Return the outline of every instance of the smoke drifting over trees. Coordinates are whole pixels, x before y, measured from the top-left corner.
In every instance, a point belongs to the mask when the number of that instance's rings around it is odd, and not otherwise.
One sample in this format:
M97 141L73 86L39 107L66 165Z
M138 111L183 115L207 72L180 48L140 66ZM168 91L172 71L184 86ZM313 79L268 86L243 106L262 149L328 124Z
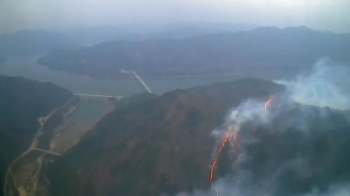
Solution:
M272 95L273 99L266 113L264 109L265 100L247 100L231 111L228 116L225 125L232 127L237 137L237 143L235 149L235 156L232 161L227 159L218 163L218 168L226 162L232 162L230 167L226 168L226 173L215 180L212 188L208 190L196 190L192 193L181 193L177 196L196 195L215 195L215 188L220 196L249 196L254 195L283 196L342 196L349 195L350 169L347 165L350 161L350 152L346 150L350 148L350 116L347 87L350 83L348 77L349 69L323 59L317 63L311 73L302 75L291 81L278 82L287 85L285 93ZM217 130L212 133L219 138L225 133ZM222 157L229 156L227 152L222 152Z
M317 63L311 73L305 74L299 76L295 79L290 81L275 81L278 83L287 85L287 93L294 101L312 105L315 105L325 107L330 107L336 109L350 109L350 101L348 98L350 95L350 91L349 87L350 81L349 74L350 76L350 70L348 67L342 66L338 64L332 63L330 59L324 58Z

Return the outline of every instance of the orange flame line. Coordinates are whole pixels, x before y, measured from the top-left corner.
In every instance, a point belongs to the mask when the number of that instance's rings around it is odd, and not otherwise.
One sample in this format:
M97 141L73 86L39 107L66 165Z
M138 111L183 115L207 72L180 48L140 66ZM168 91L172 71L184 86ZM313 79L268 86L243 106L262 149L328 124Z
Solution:
M232 131L232 127L230 126L228 126L227 131L225 135L225 136L222 141L219 149L217 153L216 154L215 159L212 164L211 167L210 178L211 186L213 187L216 192L217 196L219 196L218 191L213 185L212 182L214 178L214 173L217 166L218 158L223 148L227 142L230 142L232 151L233 154L234 152L235 143L237 140L236 135L233 135ZM234 157L231 157L231 161L233 158Z
M214 176L214 169L216 166L217 161L216 160L212 163L210 177L210 181L212 181Z
M219 156L223 148L227 142L229 138L229 136L227 132L226 134L217 153L215 159L212 164L210 176L210 181L212 181L214 176L214 172L217 162Z
M268 106L273 100L273 98L269 98L265 105L265 112L269 111L268 110Z
M237 143L237 135L232 133L232 128L233 127L229 126L227 127L227 131L219 149L217 153L216 154L215 159L212 163L211 165L210 178L209 178L211 185L214 189L216 191L216 195L219 196L219 194L217 188L214 186L213 186L212 182L214 178L214 173L217 166L218 158L223 148L228 141L229 141L231 145L232 153L236 152L235 151L235 143ZM268 110L268 106L273 100L273 98L269 98L266 103L265 106L265 112L269 111ZM257 128L254 128L253 133L255 133L256 129ZM231 160L233 159L231 156Z

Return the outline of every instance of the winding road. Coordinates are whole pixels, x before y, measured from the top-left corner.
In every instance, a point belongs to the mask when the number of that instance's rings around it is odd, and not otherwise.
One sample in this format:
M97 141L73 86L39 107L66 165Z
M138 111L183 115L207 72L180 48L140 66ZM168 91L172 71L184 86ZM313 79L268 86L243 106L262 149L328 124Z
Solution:
M34 149L38 142L37 143L38 136L40 136L42 132L42 130L44 126L47 121L52 115L55 111L64 106L76 97L74 95L73 98L69 100L62 105L56 108L50 112L47 116L43 117L39 117L38 120L40 124L40 126L31 144L25 152L20 155L13 161L11 163L8 167L7 171L6 172L4 186L4 196L12 196L13 194L12 190L7 190L8 187L12 187L11 186L9 183L9 177L12 177L14 181L14 187L17 188L16 185L16 177L13 175L12 170L11 171L13 165L19 160L29 153Z

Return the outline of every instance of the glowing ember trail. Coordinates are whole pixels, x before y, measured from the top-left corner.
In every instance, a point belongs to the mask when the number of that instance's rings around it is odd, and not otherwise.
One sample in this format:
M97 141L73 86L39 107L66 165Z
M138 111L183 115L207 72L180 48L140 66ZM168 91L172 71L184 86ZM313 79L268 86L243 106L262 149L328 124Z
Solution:
M210 182L212 182L214 175L214 170L216 166L217 161L215 161L212 163L210 177Z
M268 110L268 108L269 104L273 101L273 98L269 98L265 105L265 112L269 111Z
M210 175L209 179L212 187L213 187L216 192L217 196L219 196L217 188L214 187L212 182L213 182L215 170L217 168L218 158L227 142L229 142L231 146L232 154L235 152L235 145L237 142L237 138L236 134L233 134L232 127L230 126L228 126L225 135L222 140L220 147L215 156L215 158L211 165ZM269 105L273 100L273 98L269 98L266 103L264 108L266 113L268 111L268 107ZM256 129L257 128L254 128L253 133L255 133ZM234 157L231 157L231 161L233 158Z
M230 126L228 126L227 129L225 136L222 141L219 149L217 153L216 152L215 160L212 162L211 167L210 177L209 179L211 183L211 184L215 190L218 196L218 191L212 184L213 179L214 177L214 173L217 166L218 158L223 149L227 142L230 142L232 151L233 154L234 152L234 150L235 144L237 140L236 135L235 136L232 132L232 127ZM234 157L231 157L231 161L233 158Z

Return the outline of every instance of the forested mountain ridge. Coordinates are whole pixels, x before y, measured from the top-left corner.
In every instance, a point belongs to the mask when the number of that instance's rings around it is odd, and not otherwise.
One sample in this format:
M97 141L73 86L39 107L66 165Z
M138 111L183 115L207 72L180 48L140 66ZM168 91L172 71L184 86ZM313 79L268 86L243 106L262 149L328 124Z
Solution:
M174 40L160 39L152 39L136 41L124 40L103 43L79 50L60 50L52 51L38 59L38 63L53 69L84 75L102 78L122 78L127 76L120 73L120 69L133 69L142 76L148 77L167 76L181 76L227 74L285 73L295 73L309 68L321 58L328 57L338 62L350 63L350 58L346 51L350 51L350 34L337 34L330 32L316 31L303 26L301 27L290 27L282 29L274 27L261 27L250 31L201 36Z

